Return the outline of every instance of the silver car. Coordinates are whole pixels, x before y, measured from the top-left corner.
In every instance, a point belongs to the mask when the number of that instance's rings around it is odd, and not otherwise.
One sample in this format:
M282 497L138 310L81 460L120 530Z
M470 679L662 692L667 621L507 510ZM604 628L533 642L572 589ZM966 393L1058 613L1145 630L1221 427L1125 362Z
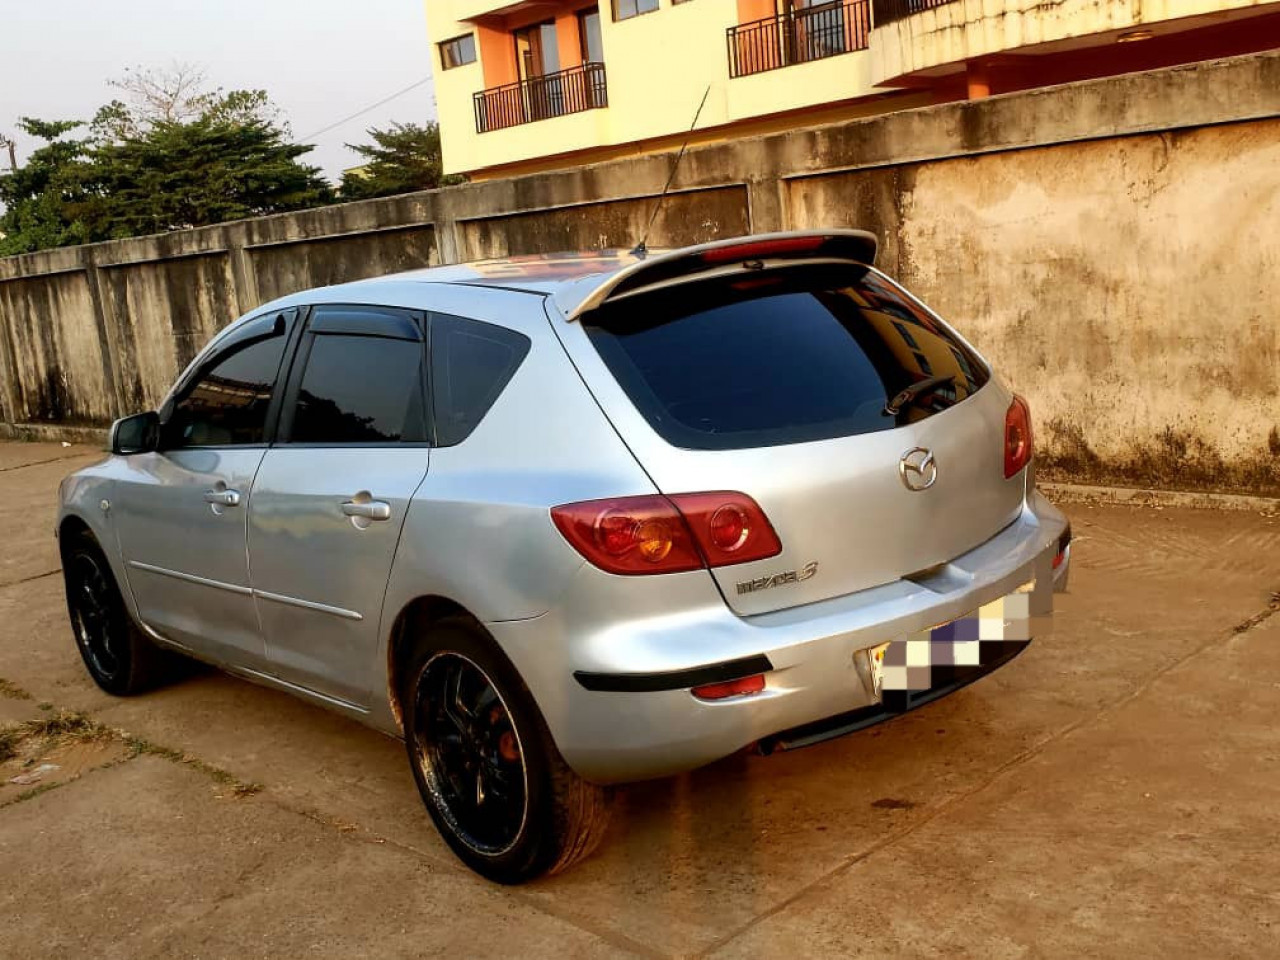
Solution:
M790 749L855 731L955 690L1016 656L1045 621L1069 570L1069 523L1034 489L1030 412L959 334L874 267L875 238L860 231L826 231L741 238L644 256L615 253L535 257L438 268L309 291L275 301L228 326L189 364L158 410L117 421L108 458L62 482L58 528L74 637L92 678L111 694L133 694L164 678L176 652L329 707L403 740L423 801L447 843L477 873L508 884L564 868L590 853L605 830L609 785L687 770L744 749Z

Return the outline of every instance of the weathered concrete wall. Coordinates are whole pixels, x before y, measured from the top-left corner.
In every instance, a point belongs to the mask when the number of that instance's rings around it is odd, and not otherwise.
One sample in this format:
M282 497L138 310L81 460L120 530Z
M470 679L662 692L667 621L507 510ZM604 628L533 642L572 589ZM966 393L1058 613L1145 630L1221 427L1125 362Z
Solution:
M881 264L959 325L1031 402L1039 429L1042 470L1081 480L1280 493L1280 335L1272 314L1280 286L1280 52L910 111L689 151L649 239L652 246L796 227L851 225L882 235ZM92 425L154 403L195 350L222 324L267 299L302 288L431 264L555 249L630 246L639 238L670 169L671 157L649 157L189 231L0 260L0 419L17 433Z

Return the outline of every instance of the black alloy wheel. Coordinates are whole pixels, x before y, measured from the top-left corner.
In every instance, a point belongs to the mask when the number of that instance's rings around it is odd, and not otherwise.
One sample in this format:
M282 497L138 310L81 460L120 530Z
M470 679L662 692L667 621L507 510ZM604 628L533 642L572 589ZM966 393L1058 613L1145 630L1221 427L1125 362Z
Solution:
M476 853L491 857L509 851L518 839L527 817L527 773L518 734L506 706L491 679L477 664L457 653L439 653L426 664L413 708L419 736L424 777L453 833Z
M68 611L77 647L93 680L106 692L119 696L132 695L148 689L170 672L171 657L147 638L132 620L106 558L93 535L86 530L69 533L63 547L63 569Z
M79 552L73 557L68 573L68 599L77 645L94 679L101 684L108 685L118 682L123 671L128 641L115 610L115 587L103 572L100 559L87 552Z
M506 884L522 883L548 873L560 872L591 854L607 831L609 790L579 777L565 762L532 695L521 676L490 634L475 619L459 613L425 625L404 656L399 692L407 754L423 802L446 843L467 866L487 879Z

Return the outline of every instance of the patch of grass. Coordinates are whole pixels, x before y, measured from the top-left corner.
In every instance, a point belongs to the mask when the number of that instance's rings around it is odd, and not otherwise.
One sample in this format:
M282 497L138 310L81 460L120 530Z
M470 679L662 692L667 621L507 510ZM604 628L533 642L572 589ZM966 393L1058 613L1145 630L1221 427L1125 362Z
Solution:
M29 693L10 681L0 677L0 697L17 700L29 700L34 698Z
M82 742L115 739L119 734L83 713L75 711L62 710L47 718L28 721L22 725L28 735L52 739L66 740Z
M258 793L263 789L263 785L255 782L242 781L229 772L176 749L156 744L139 737L130 737L127 741L130 756L134 757L143 755L154 756L176 763L191 767L230 789L231 795L236 798L242 798Z
M54 709L54 705L51 703L46 701L37 704L38 709L45 712L50 712Z

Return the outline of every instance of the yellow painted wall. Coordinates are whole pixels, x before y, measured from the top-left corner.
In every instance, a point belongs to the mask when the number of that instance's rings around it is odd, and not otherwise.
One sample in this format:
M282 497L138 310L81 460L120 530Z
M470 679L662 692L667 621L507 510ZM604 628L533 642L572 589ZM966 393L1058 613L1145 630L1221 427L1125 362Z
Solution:
M770 14L773 0L692 0L679 4L661 0L657 11L614 23L607 0L601 3L601 31L607 75L609 108L476 134L472 94L503 81L509 71L492 69L486 62L442 72L435 56L436 100L441 124L445 169L450 172L468 172L538 157L670 136L687 130L705 90L711 88L698 126L711 127L790 110L807 108L872 94L867 52L857 52L734 80L728 78L727 27ZM490 15L504 8L499 0L431 0L427 5L428 28L432 42L477 29L462 17ZM535 19L547 19L557 13L557 29L562 67L574 66L580 61L575 12L583 6L572 1L542 9ZM488 41L478 44L481 61L512 56Z
M1274 4L1273 0L1066 0L1052 3L1036 0L958 0L873 30L870 45L872 82L878 84L921 70L1040 44L1113 31L1153 26L1168 20Z
M551 0L522 6L513 0L428 0L428 31L433 42L475 30L480 63L443 72L436 52L432 60L446 171L477 173L585 150L607 155L610 147L669 139L686 131L705 89L711 88L698 126L708 128L861 99L872 110L871 95L883 94L894 78L930 67L954 64L1030 45L1155 24L1173 19L1264 5L1258 0L959 0L871 31L870 49L730 80L726 28L772 14L776 0L661 0L657 11L614 23L608 0L599 3L609 106L580 115L554 118L478 135L475 129L473 94L516 79L510 27L555 17L562 69L580 62L576 13L588 0Z

